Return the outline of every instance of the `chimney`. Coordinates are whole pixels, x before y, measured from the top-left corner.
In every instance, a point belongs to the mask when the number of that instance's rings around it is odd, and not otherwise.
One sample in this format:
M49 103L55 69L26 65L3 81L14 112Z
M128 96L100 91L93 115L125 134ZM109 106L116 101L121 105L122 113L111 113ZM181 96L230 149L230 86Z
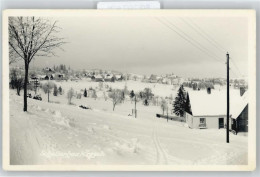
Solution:
M240 96L244 96L242 95L244 94L246 90L245 91L245 87L240 87Z
M211 88L209 86L207 89L207 93L210 94L211 94Z

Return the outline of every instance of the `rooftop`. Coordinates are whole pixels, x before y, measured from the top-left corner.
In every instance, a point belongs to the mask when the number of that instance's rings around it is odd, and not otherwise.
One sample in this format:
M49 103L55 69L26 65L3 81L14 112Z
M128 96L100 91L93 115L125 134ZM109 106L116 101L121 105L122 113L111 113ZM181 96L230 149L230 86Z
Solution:
M191 105L192 112L193 116L211 116L222 115L226 115L227 111L227 95L226 90L216 90L212 89L210 94L207 93L207 90L193 91L188 91ZM248 103L248 94L246 91L241 97L240 94L240 90L238 89L230 89L230 113L232 118L237 118L239 115L241 113Z

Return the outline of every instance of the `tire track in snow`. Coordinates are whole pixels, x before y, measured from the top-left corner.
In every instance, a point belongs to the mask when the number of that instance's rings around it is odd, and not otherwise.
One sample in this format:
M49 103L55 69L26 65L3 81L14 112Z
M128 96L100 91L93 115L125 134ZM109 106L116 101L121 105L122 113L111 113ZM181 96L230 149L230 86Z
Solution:
M152 136L153 140L156 150L156 164L168 164L168 160L165 152L161 145L161 143L158 136L157 129L157 118L155 118L153 129L153 131Z

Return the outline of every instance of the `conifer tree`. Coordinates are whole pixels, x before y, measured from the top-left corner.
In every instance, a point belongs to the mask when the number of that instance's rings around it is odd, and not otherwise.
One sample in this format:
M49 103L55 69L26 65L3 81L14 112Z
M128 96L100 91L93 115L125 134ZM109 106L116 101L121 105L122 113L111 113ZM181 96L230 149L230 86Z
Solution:
M56 83L54 86L53 95L56 96L58 95L58 89L56 85Z
M135 95L134 91L132 90L130 93L130 98L133 99Z
M84 97L87 97L87 91L85 87L84 93Z
M190 102L189 95L187 92L186 96L185 107L185 111L190 114L192 115L191 107Z
M62 95L62 90L61 85L58 89L60 95Z
M178 116L179 116L183 117L185 112L186 102L185 91L183 85L179 88L177 95L173 104L173 112Z

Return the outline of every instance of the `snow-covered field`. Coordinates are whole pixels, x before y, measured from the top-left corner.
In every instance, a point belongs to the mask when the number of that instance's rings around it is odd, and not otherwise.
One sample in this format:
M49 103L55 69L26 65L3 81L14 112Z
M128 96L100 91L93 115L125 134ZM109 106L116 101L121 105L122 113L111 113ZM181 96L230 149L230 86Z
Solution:
M176 93L178 88L173 86L173 85L160 84L156 83L145 83L138 81L128 80L130 81L124 82L126 81L116 82L103 82L103 86L104 88L106 84L108 87L112 87L114 89L123 89L126 85L129 91L133 90L136 92L142 91L146 88L151 88L154 94L159 96L162 97L168 97L172 95L174 96ZM73 81L64 81L60 82L54 81L57 85L58 86L60 86L67 91L72 87L74 90L79 92L82 89L89 89L91 86L94 90L95 88L98 92L99 86L99 82L91 81L90 81L86 79L81 79L83 80ZM46 81L41 81L41 83L48 82Z
M114 112L112 110L112 104L110 100L88 98L74 99L72 101L74 105L67 105L66 94L55 97L51 94L50 99L53 103L47 103L47 94L41 93L43 101L35 100L28 98L28 112L23 112L23 96L17 96L14 90L10 90L10 152L11 164L94 164L122 165L126 164L135 165L153 165L160 164L171 165L208 164L213 165L221 164L240 165L247 164L247 137L230 134L230 144L225 144L225 130L203 130L189 129L183 123L171 121L168 122L164 119L159 119L155 117L155 113L161 113L160 107L156 106L144 106L140 103L137 103L138 117L136 119L129 115L134 106L129 100L122 104L117 105ZM149 84L132 81L127 83L128 90L142 90L148 85L156 95L165 96L175 95L176 91L172 90L173 86L158 84ZM58 83L65 91L72 87L76 90L92 87L98 87L98 83L94 82L80 81L77 82L70 81ZM110 83L113 88L124 88L125 82ZM78 107L81 104L93 108L90 110L85 110Z

